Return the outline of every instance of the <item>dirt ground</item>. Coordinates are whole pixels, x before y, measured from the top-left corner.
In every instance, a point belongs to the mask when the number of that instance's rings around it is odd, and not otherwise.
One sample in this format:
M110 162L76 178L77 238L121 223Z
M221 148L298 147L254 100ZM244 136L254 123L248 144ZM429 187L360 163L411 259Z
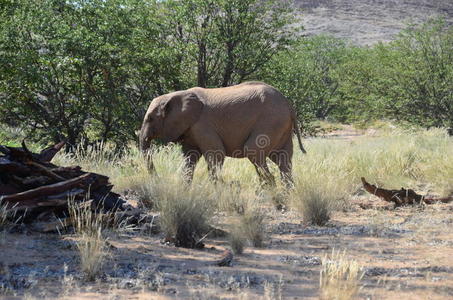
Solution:
M163 243L163 234L152 234L141 231L109 234L109 258L96 282L85 282L81 275L74 235L69 233L47 234L32 232L26 227L19 228L16 232L0 233L0 299L46 298L51 299L288 299L318 299L320 292L319 283L322 258L336 250L345 251L347 258L358 262L363 273L359 299L453 299L453 203L424 206L395 208L359 189L349 200L346 208L334 214L327 226L319 227L304 224L299 215L291 211L281 211L271 206L264 208L266 212L267 235L264 247L260 248L247 247L242 255L235 255L231 267L220 267L216 265L223 251L229 247L227 237L207 238L205 248L200 250L179 248ZM327 138L350 140L365 132L350 127L329 134ZM215 226L226 229L228 219L218 215Z
M331 253L332 249L345 250L348 258L356 260L363 268L364 275L361 282L360 299L453 299L453 204L442 204L426 207L411 207L391 209L369 195L356 195L349 209L335 214L328 226L321 227L302 225L299 217L291 212L282 212L269 207L267 215L268 233L266 244L263 248L247 248L243 255L234 256L233 267L219 267L214 264L228 244L226 238L208 239L205 249L199 250L178 248L161 243L162 236L139 233L112 234L109 239L110 256L102 275L93 283L84 282L79 274L77 253L72 234L41 234L28 232L3 234L0 240L1 263L0 282L4 287L2 299L43 298L76 299L211 299L244 299L266 297L270 299L277 298L275 291L282 290L282 299L317 299L319 294L319 275L322 256Z

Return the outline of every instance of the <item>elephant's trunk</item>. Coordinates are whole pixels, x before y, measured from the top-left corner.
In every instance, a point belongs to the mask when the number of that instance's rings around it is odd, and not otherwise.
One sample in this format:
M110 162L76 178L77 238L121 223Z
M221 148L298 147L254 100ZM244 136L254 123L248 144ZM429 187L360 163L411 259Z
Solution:
M141 130L140 135L139 141L140 143L140 149L145 159L145 161L147 168L150 173L154 172L154 167L150 153L151 145L151 139L145 134L144 130Z

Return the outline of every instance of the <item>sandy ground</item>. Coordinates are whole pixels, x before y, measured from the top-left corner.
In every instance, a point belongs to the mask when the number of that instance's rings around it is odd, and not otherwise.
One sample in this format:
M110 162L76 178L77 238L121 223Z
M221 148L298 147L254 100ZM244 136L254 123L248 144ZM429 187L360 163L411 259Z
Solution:
M164 243L162 234L152 234L141 231L109 234L109 258L96 282L86 282L80 272L78 254L75 244L76 237L71 233L47 234L33 232L24 226L13 232L0 234L0 299L46 298L51 299L269 299L319 299L319 280L322 258L336 250L345 251L347 258L358 262L363 273L359 299L453 299L453 203L401 208L396 209L359 189L349 200L347 206L334 214L327 226L320 227L303 224L301 216L292 211L281 211L271 206L264 208L266 212L267 235L264 247L260 248L247 247L243 255L235 255L232 267L219 267L215 263L229 246L227 237L207 238L204 250L178 248ZM349 140L366 132L347 126L340 130L329 133L325 138ZM218 216L216 227L227 229L228 218Z
M44 298L75 299L206 299L244 299L270 297L272 288L282 290L282 299L317 299L319 294L319 275L322 257L331 253L332 249L345 250L348 258L356 260L363 268L364 275L361 284L360 299L453 299L453 204L444 204L425 207L411 207L392 209L370 195L356 195L351 201L351 206L344 211L337 212L327 226L321 227L303 225L299 216L291 212L281 212L271 207L267 208L267 238L264 248L247 248L244 254L235 256L232 267L219 267L214 264L228 244L226 238L208 238L205 249L199 250L178 248L161 243L162 236L142 233L112 234L109 238L110 252L108 262L96 282L84 282L78 269L77 252L72 234L43 234L28 232L3 234L0 240L0 285L4 284L1 299ZM218 226L222 227L223 221L220 217Z

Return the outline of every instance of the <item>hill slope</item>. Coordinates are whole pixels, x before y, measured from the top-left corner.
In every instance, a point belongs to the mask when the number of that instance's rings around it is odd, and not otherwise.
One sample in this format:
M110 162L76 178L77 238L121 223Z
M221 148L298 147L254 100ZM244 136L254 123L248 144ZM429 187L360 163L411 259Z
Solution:
M297 6L302 7L302 23L305 28L305 33L309 35L324 33L332 34L337 37L346 38L359 45L371 45L379 41L390 41L404 28L410 23L423 23L431 17L440 16L444 16L449 24L453 25L453 0L295 0Z

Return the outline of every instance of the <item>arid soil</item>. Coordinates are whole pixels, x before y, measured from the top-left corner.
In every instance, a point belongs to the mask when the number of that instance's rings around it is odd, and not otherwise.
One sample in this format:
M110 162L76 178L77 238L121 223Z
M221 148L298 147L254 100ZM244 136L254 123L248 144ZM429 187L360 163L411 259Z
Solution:
M25 296L33 298L88 299L95 297L101 299L247 299L251 298L278 299L280 291L284 299L317 299L319 295L319 275L322 257L331 253L333 249L345 251L348 258L355 260L362 266L363 277L361 281L360 299L453 299L453 204L444 204L422 207L409 207L394 209L370 195L365 194L359 189L343 211L337 212L326 227L306 226L297 214L268 207L266 220L268 237L263 248L248 247L243 255L235 255L232 267L219 267L214 264L228 244L227 238L207 238L205 249L197 250L178 248L162 243L162 235L153 235L143 232L112 234L109 238L109 259L96 282L85 282L79 272L77 251L72 234L42 234L24 231L20 233L6 233L0 237L0 286L4 286L1 299L20 299ZM229 220L218 217L218 226L222 227Z
M305 35L326 34L331 34L340 38L345 38L358 45L371 45L381 41L386 42L394 39L399 32L410 24L419 24L425 22L430 18L443 16L449 24L453 24L453 1L449 0L295 0L297 6L302 8L302 23L305 28Z

